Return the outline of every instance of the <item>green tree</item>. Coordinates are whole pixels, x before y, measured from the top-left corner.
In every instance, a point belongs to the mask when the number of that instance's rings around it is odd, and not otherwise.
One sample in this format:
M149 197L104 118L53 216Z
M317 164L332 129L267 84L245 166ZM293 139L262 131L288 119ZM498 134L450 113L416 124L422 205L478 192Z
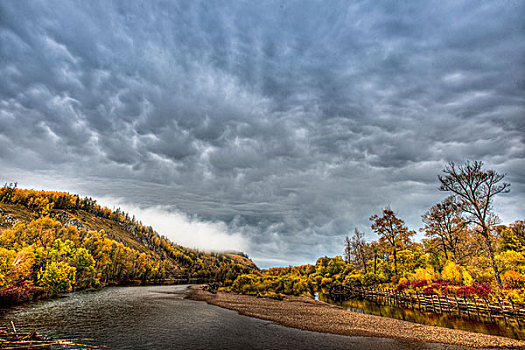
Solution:
M64 262L61 261L57 262L50 262L45 268L39 275L39 282L50 294L54 295L63 292L70 292L75 284L75 275L76 269L70 266Z

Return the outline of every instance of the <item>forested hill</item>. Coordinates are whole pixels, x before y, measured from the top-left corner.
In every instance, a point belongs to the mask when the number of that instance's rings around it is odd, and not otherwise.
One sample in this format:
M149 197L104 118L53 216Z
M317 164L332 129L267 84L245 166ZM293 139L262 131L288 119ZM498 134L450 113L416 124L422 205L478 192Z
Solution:
M84 198L64 192L42 191L19 189L12 185L7 185L0 189L0 302L28 299L37 294L50 295L58 293L113 284L169 282L183 282L203 280L222 280L240 273L254 270L258 267L242 253L208 253L186 248L173 243L136 219L118 209L112 210L101 206L91 198Z

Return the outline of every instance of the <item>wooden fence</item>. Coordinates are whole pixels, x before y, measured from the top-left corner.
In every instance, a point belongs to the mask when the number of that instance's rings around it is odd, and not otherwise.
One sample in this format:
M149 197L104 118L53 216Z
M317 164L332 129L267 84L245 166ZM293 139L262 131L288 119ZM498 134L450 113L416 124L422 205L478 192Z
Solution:
M507 326L509 321L515 322L520 327L525 324L525 304L512 301L513 300L501 300L493 301L485 299L465 298L455 296L441 295L429 295L414 293L408 293L387 289L378 289L359 287L352 287L341 285L333 285L330 289L329 294L332 299L337 300L343 300L355 297L359 297L382 304L391 304L407 308L417 309L423 311L438 313L442 314L446 313L461 317L476 317L479 319L486 319L492 322L502 318Z

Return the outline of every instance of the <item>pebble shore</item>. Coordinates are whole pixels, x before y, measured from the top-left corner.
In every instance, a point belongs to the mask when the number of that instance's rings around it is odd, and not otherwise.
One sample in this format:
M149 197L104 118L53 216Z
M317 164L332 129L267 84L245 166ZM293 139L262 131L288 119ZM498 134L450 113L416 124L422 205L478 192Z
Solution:
M347 311L332 305L305 297L288 297L281 301L273 299L219 292L215 294L204 291L198 286L192 286L189 298L193 300L204 301L210 304L237 311L241 314L262 319L273 321L284 326L318 332L349 336L390 338L427 343L440 343L454 349L460 348L503 349L525 349L525 342L508 338L445 328L425 325L389 318Z

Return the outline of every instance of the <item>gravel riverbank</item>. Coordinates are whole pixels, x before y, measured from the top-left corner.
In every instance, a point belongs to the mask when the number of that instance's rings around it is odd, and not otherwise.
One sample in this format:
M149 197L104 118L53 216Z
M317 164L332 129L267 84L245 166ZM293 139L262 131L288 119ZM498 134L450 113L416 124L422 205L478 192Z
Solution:
M329 304L304 297L288 297L281 301L263 298L220 292L213 294L204 291L198 286L190 286L191 292L188 298L204 302L239 312L240 314L272 321L285 326L311 331L349 336L391 338L428 343L439 343L449 345L453 348L514 349L525 349L525 342L512 339L464 331L418 324L394 319L346 311Z

